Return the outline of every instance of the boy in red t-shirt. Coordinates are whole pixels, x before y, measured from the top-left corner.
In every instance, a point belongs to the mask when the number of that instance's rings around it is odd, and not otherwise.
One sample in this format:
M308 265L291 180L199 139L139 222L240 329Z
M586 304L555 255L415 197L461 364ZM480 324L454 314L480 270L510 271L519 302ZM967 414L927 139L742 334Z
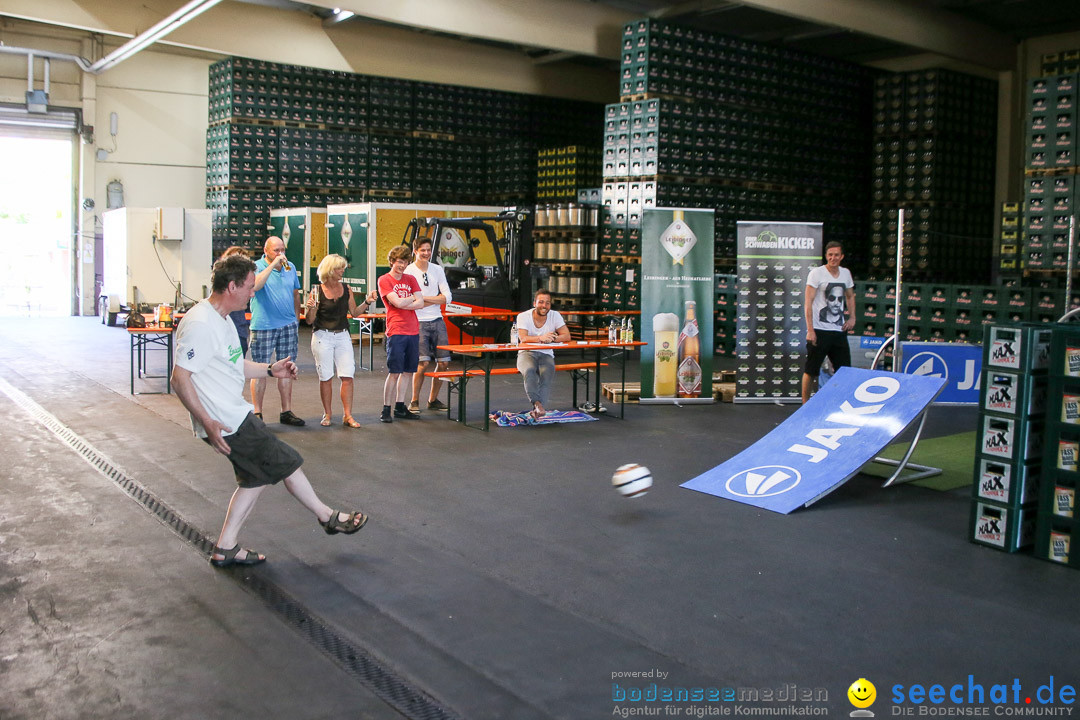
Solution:
M418 367L419 355L419 325L415 311L424 307L424 300L418 280L403 272L412 258L412 251L404 244L392 249L388 255L390 271L378 279L377 289L387 309L386 328L387 376L384 385L384 403L381 416L381 422L390 423L394 417L401 419L418 419L419 415L408 410L404 401L407 392L411 392L412 378ZM391 416L391 403L395 408Z

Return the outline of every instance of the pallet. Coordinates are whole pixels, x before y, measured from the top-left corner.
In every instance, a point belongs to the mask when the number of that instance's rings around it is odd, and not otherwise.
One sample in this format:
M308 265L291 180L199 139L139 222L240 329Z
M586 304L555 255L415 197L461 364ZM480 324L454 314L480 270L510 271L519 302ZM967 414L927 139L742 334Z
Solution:
M455 135L446 133L418 130L411 131L411 137L423 139L453 141L455 140Z
M641 264L641 257L637 255L601 255L601 261L605 263Z
M301 129L314 129L325 130L330 129L355 130L357 129L339 125L332 125L320 122L301 121L279 118L232 116L231 117L210 121L209 126L213 127L217 126L238 124L259 125L267 127L285 127Z
M694 98L660 93L649 92L626 95L620 95L620 103L634 102L654 99L690 103L698 102Z
M278 185L229 184L224 186L220 185L207 186L206 190L212 192L252 191L255 192L278 192Z
M561 261L556 262L540 260L533 263L536 264L546 264L554 271L580 273L586 273L599 272L599 265L594 263L573 262Z
M736 384L733 382L716 384L714 381L713 388L713 399L721 402L732 403L736 393Z
M1040 177L1063 176L1074 175L1080 173L1080 167L1073 166L1067 167L1028 168L1023 171L1026 177Z
M614 402L618 402L635 403L639 402L641 390L640 383L626 382L624 386L620 388L620 383L602 383L602 391L605 397ZM625 400L622 398L625 393ZM626 389L623 393L623 387Z
M413 197L413 191L374 189L374 188L367 191L369 197L396 198L401 198L405 199Z
M735 371L721 371L717 372L713 372L712 379L714 386L719 384L736 383L736 375Z

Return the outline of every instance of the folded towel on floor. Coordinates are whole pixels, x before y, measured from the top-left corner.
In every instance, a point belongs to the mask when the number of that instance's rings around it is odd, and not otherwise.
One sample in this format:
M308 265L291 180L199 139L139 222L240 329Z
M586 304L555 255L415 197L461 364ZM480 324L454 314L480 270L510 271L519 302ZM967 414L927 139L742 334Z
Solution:
M598 419L582 412L576 411L556 411L548 412L539 419L534 419L528 411L519 413L504 411L493 411L490 416L491 420L501 427L510 427L522 425L535 425L594 421Z

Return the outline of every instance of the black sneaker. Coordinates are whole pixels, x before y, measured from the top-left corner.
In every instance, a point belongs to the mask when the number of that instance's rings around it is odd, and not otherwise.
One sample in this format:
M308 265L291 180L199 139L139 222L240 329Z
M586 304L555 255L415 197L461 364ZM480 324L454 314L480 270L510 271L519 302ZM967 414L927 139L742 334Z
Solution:
M297 416L290 410L281 413L279 417L280 423L293 426L303 426L307 424L303 419Z
M447 405L446 405L437 399L428 403L427 408L428 410L437 411L443 411L447 410Z
M390 406L383 406L380 418L381 422L388 423L392 423L393 419L391 415L391 410Z
M409 411L403 403L399 403L395 405L393 414L395 418L402 419L419 419L419 414Z

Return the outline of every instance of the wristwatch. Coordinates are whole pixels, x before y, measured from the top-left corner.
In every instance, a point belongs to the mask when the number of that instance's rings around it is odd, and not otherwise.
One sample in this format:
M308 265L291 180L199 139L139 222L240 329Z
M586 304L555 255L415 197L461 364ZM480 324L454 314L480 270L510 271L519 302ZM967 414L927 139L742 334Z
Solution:
M267 367L267 376L269 377L273 377L272 368L272 363L269 363Z

